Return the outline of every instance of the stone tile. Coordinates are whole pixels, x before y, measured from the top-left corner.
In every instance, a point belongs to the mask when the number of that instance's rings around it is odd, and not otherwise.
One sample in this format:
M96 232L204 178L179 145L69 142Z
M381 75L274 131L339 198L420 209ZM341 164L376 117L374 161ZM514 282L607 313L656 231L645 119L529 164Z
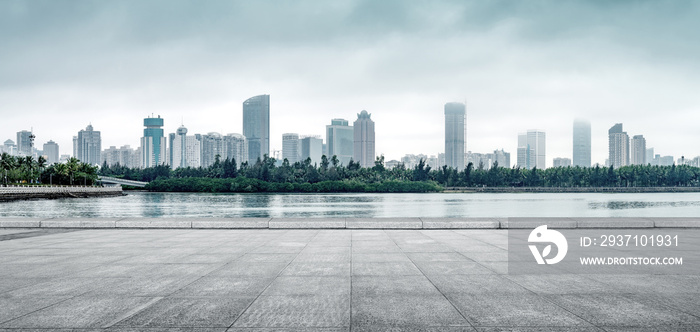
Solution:
M117 326L150 327L227 327L231 325L250 304L255 298L237 298L215 297L209 297L205 298L165 298L158 301L142 310L130 317L119 322Z
M570 218L546 218L518 217L516 218L509 218L505 221L501 221L500 228L509 229L525 229L534 228L544 224L548 225L548 228L556 229L577 228L577 221Z
M248 327L279 327L284 328L307 327L348 327L350 323L350 301L349 296L308 296L293 295L289 296L260 296L243 314L234 324L235 328Z
M269 223L269 227L272 229L340 229L345 229L345 218L273 218Z
M284 262L288 263L292 261L298 254L278 253L269 253L265 254L259 253L247 253L240 257L237 261L240 262L258 263L259 262Z
M476 294L494 294L498 293L507 294L528 294L530 291L518 284L502 276L493 274L483 275L463 275L442 275L430 276L431 282L442 292L446 294L457 294L461 293Z
M204 229L245 229L254 228L267 229L268 227L268 223L272 218L229 218L215 219L194 220L191 223L191 227L195 229L199 228Z
M576 315L598 326L616 326L639 327L664 326L690 324L700 325L700 318L683 313L659 304L647 301L643 302L637 301L624 294L577 294L573 295L552 295L547 297L551 300Z
M399 252L397 253L352 253L352 259L353 263L360 263L383 262L411 262L411 261L406 254Z
M116 221L115 228L128 228L145 229L154 228L177 229L191 229L192 225L191 226L192 221L175 218L126 218Z
M422 221L418 218L346 218L346 228L351 229L422 229Z
M553 331L562 332L604 332L609 330L604 330L597 327L534 327L476 327L477 332L549 332Z
M508 275L508 279L535 293L542 294L576 294L599 293L607 293L616 292L613 288L603 283L592 280L582 275L566 274L558 274L554 275Z
M544 298L533 294L524 294L520 293L514 294L503 293L499 294L473 294L461 293L459 294L450 294L449 299L474 326L480 326L484 327L491 326L495 327L499 326L514 327L526 326L535 327L589 327L593 326Z
M237 261L226 265L206 275L211 277L218 276L228 277L239 276L248 276L271 277L277 276L289 263L284 262L263 262L252 264L244 262L239 262Z
M399 295L432 296L437 296L441 294L425 276L417 276L354 276L352 279L352 292L354 297L377 296L395 296Z
M368 331L376 331L399 332L473 332L477 331L472 327L468 326L425 326L403 325L366 325L368 326L353 327L352 331L359 331L363 332Z
M328 263L335 262L350 262L351 258L350 250L346 250L346 252L342 253L305 253L303 252L295 258L294 262L324 262Z
M203 277L187 285L170 295L172 297L247 297L259 295L272 281L272 277L265 278L255 277Z
M577 227L580 228L654 228L654 221L648 219L642 218L573 218L577 223Z
M432 252L428 253L424 252L420 252L416 253L407 253L408 257L414 261L471 261L463 255L458 253L452 252Z
M421 271L411 262L372 262L366 263L364 262L352 263L352 272L353 276L371 275L378 276L388 276L411 275L422 275Z
M350 276L350 267L351 265L349 261L337 262L332 262L328 263L324 262L298 262L294 261L285 268L280 275L287 276Z
M62 328L93 328L106 327L130 314L134 311L154 303L155 299L147 297L90 297L82 296L69 299L46 308L31 313L0 325L2 328L43 328L47 329Z
M654 221L654 226L658 228L696 228L700 227L700 218L662 218L655 217L651 218L645 218Z
M372 326L397 326L426 327L453 326L458 325L469 326L469 324L452 305L449 301L442 296L388 296L384 295L378 296L353 296L352 311L352 321L353 329L356 327L360 328Z
M426 261L417 261L415 263L422 272L428 275L442 275L465 274L492 274L494 272L476 262L447 261L430 262Z
M343 295L350 295L351 282L349 276L280 276L275 279L265 291L262 295L267 296L309 295L326 295L330 296Z
M104 282L98 279L82 278L57 278L48 280L45 282L34 284L28 286L4 293L3 296L30 298L37 297L50 297L67 296L74 297L88 292L93 289L104 285Z
M17 298L0 296L0 323L9 321L13 319L21 317L25 315L61 302L69 298L68 296L46 297ZM1 324L0 327L4 327Z
M422 221L423 229L455 229L453 228L462 229L497 229L500 225L499 221L491 218L420 218Z

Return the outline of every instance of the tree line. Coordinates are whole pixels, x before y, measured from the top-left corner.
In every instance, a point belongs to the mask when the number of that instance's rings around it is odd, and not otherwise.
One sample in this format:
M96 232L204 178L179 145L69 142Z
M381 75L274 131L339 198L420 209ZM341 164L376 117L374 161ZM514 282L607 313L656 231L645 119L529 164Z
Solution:
M274 159L266 156L253 163L244 162L240 164L231 159L221 160L217 157L213 165L206 167L171 169L166 165L143 169L104 165L99 171L101 175L119 177L132 180L151 182L147 189L159 191L355 191L407 190L432 191L436 188L455 187L654 187L699 186L700 168L683 165L664 166L636 165L617 168L609 167L561 167L542 169L504 168L495 163L490 169L469 163L465 169L459 170L446 166L432 168L422 159L414 168L407 168L403 163L391 169L384 167L384 156L377 157L373 167L364 168L352 160L346 165L340 164L336 155L329 159L325 155L319 164L312 163L311 159L293 163L285 159L279 167ZM430 183L430 187L413 188L400 185L412 182ZM202 179L235 179L235 181L211 181Z
M14 156L4 153L0 157L0 173L3 185L18 184L42 184L65 185L92 185L96 183L97 179L97 171L98 167L81 162L75 158L71 158L65 163L55 163L52 165L48 165L46 160L42 155L35 159L31 156Z

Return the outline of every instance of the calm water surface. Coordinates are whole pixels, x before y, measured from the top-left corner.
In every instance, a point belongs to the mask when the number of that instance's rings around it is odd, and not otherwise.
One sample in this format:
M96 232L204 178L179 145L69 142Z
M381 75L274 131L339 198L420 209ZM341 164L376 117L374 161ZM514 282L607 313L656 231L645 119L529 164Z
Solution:
M0 202L0 216L51 217L700 217L700 193L633 193L629 194L593 193L523 193L508 194L482 193L386 194L234 194L129 192L125 197L85 198Z

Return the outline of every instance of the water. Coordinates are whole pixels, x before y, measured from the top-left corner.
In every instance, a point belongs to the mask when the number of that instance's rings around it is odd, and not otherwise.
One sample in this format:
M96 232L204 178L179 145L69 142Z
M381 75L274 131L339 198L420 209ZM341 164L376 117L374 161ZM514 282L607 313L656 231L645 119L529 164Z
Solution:
M186 217L413 217L696 217L700 216L700 193L512 193L443 193L421 194L237 194L129 192L125 197L85 198L0 202L0 217Z

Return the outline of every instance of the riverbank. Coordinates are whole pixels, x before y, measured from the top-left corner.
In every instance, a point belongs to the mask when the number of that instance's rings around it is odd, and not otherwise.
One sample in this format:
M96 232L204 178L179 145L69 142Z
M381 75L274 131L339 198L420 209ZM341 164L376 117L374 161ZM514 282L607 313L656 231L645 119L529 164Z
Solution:
M448 187L443 190L444 193L672 193L695 192L700 192L700 187Z
M111 196L119 196L123 195L122 188L118 186L114 187L71 186L9 186L7 187L0 187L0 202L7 201L37 199L79 198Z
M172 218L32 218L0 217L0 228L33 228L42 229L65 228L88 229L229 229L407 229L422 229L426 230L441 229L529 229L545 224L553 228L567 229L612 228L700 228L700 217L696 218L555 218L551 217L509 218Z

